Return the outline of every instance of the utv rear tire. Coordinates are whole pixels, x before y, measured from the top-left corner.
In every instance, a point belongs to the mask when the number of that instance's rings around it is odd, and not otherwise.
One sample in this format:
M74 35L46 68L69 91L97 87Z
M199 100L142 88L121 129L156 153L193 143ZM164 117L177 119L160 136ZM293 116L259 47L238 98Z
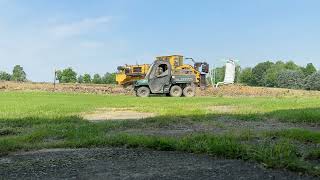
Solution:
M181 97L182 95L182 88L180 86L176 85L175 85L171 87L170 92L170 96L173 97Z
M136 95L139 97L148 97L150 94L150 89L147 87L139 87L136 91Z
M191 86L188 86L184 88L183 91L183 95L186 97L194 97L195 95L195 87Z

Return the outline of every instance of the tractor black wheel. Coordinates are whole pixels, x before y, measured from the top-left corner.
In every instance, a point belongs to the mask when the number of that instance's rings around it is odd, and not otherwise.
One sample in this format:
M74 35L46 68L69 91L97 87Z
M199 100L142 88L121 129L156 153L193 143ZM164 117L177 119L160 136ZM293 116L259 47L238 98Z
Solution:
M147 87L146 87L142 86L144 87L139 87L136 91L136 95L139 97L148 97L150 94L150 89Z
M183 91L183 95L186 97L194 97L195 95L195 87L191 86L188 86L184 88Z
M170 96L175 97L181 97L182 93L182 88L180 86L176 85L175 85L171 87L170 92Z

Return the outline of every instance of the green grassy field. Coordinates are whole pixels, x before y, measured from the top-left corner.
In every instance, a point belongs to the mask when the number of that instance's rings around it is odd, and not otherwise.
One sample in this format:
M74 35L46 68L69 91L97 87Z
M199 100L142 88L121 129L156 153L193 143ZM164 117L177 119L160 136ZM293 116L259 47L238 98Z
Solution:
M319 153L320 143L320 97L279 97L275 98L267 97L211 97L177 98L160 97L142 98L127 96L110 96L87 94L70 94L39 92L0 92L0 154L4 155L10 152L22 150L29 150L47 148L71 148L117 146L124 146L130 148L147 148L159 150L172 150L199 153L205 153L217 156L256 161L268 167L277 168L284 168L294 171L302 172L314 175L320 175L320 157ZM121 120L90 122L82 118L79 114L93 111L99 108L128 108L135 111L156 113L156 117L139 120ZM191 131L177 135L153 134L143 132L159 132L178 129L177 127L191 128ZM192 128L198 126L203 128L192 132ZM238 123L233 126L232 121ZM250 127L251 123L256 125Z

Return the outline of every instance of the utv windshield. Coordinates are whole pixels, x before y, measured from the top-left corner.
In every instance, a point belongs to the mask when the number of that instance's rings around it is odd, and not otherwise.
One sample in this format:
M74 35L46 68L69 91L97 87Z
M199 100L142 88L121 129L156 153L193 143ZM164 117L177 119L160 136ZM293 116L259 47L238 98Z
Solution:
M148 71L146 75L146 78L150 78L149 77L154 65L154 64L153 62L150 66L150 69L149 67Z

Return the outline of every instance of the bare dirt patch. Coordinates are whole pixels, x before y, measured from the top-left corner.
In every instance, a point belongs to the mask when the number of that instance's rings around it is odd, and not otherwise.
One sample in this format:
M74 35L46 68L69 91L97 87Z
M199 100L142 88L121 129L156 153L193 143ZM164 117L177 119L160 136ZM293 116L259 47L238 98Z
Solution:
M208 112L209 111L221 113L229 113L234 112L238 109L237 108L236 106L220 105L218 106L211 106L207 107Z
M291 89L278 88L260 87L256 87L246 86L239 84L235 84L233 85L229 85L221 86L218 88L214 88L210 87L205 90L202 90L198 89L197 92L197 96L231 96L229 97L245 96L256 97L261 96L274 97L295 96L301 97L310 96L319 96L320 92L318 91L295 90Z
M100 109L95 110L97 111L82 114L82 117L87 120L92 121L114 120L120 120L139 119L143 119L156 116L154 115L156 114L152 113L138 112L131 109L123 108L125 109L119 108L104 108Z
M203 133L224 134L234 133L236 134L245 132L243 131L254 132L261 132L278 130L293 129L304 129L317 132L320 130L320 126L309 124L300 124L280 122L275 120L255 121L247 121L234 119L230 119L225 117L218 117L206 122L200 122L188 124L188 123L171 124L167 126L153 127L142 128L134 129L128 129L123 132L131 134L155 135L158 136L171 136L175 137L179 136L183 136L187 134L198 133Z
M320 129L319 130L320 127L315 124L305 124L301 123L297 124L298 123L281 122L274 120L256 121L247 121L234 119L230 119L225 117L221 117L216 119L216 122L220 122L221 123L226 127L230 129L247 129L255 131L260 131L279 130L297 128L301 128L313 131L319 131Z
M152 128L134 129L130 129L123 131L130 134L132 134L153 135L154 136L165 136L180 137L188 134L197 133L201 133L208 132L216 134L222 134L227 132L230 131L226 128L220 123L217 123L213 122L211 123L205 123L185 124L173 124L165 127L161 127L157 128L156 127Z

